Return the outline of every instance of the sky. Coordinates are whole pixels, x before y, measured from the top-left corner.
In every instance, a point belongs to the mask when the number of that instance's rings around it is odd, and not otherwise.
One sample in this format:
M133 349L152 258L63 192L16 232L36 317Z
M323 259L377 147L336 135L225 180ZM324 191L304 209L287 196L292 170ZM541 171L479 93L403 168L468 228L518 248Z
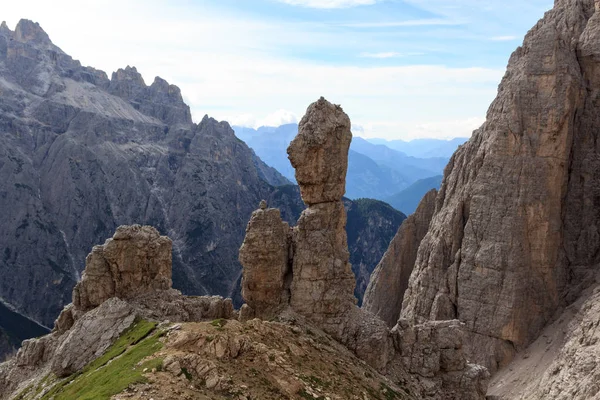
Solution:
M243 0L21 0L2 5L0 16L13 29L20 18L27 18L39 23L58 47L84 64L110 73L128 65L135 66L149 85L157 75L180 87L196 123L205 115L247 127L274 126L299 121L308 105L322 96L342 106L351 119L354 134L369 138L403 139L468 137L484 120L487 109L494 97L512 51L522 43L523 36L552 6L552 0Z

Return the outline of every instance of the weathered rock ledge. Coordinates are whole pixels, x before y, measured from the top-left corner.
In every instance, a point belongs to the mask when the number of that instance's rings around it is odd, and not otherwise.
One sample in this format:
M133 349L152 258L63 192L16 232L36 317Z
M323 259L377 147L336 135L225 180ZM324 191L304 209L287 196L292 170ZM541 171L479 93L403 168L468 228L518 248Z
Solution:
M52 333L37 339L26 340L14 359L0 365L0 399L11 398L10 394L21 387L24 382L33 377L41 377L50 372L61 378L78 372L90 362L102 355L115 341L124 332L140 319L153 320L159 322L165 321L190 322L234 317L234 312L231 299L224 299L218 296L210 297L188 297L171 288L171 240L159 234L152 226L120 226L113 237L102 246L95 246L86 260L86 268L82 278L73 291L73 303L66 306L56 321Z

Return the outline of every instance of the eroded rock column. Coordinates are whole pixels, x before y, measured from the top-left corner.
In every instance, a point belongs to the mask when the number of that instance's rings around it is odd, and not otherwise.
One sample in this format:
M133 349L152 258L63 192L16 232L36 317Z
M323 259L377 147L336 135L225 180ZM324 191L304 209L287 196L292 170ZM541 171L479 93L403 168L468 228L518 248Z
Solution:
M246 302L247 307L243 309L243 318L258 317L264 319L268 319L289 302L289 282L286 282L286 277L291 271L289 256L290 250L291 233L289 225L282 221L279 209L267 209L267 204L263 200L258 210L254 211L246 229L246 235L239 253L239 259L243 266L242 295Z
M352 139L350 120L340 106L334 105L322 98L310 105L299 125L299 132L288 148L289 159L296 171L295 175L300 188L303 201L309 206L301 215L293 237L294 242L293 275L290 303L293 309L327 329L339 326L341 317L355 304L353 292L356 281L351 269L345 228L346 222L346 213L341 199L345 191L345 181L347 168L349 147Z

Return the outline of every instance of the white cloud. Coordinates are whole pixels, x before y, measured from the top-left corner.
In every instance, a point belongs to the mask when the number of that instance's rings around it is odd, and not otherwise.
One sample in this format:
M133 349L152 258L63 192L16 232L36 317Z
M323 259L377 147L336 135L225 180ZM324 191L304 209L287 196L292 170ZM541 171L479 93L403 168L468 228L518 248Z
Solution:
M371 5L375 4L378 0L277 0L277 1L291 5L298 6L313 8L327 9L342 8L347 8L366 5Z
M359 56L363 58L385 59L403 57L424 55L426 53L418 52L405 53L393 52L380 52L376 53L364 52L359 54Z
M403 20L404 21L389 21L367 22L348 23L340 24L340 26L355 28L382 28L405 27L428 26L439 26L460 25L462 22L455 20L436 18L431 18L429 19Z
M257 120L254 115L249 113L244 113L246 114L241 114L228 117L224 119L231 124L230 125L234 126L238 126L250 128L258 128L260 125L257 124Z
M451 134L431 124L445 125L447 121L468 119L473 116L483 115L494 96L504 68L456 68L440 65L374 66L366 67L320 62L285 55L283 50L300 47L322 51L328 43L354 57L363 49L372 49L382 44L372 38L355 37L346 31L341 37L334 32L312 25L248 19L219 12L206 7L195 9L179 2L147 1L142 9L137 2L129 0L105 0L102 4L92 1L84 11L75 0L23 0L7 4L3 9L3 16L12 28L20 17L27 17L40 23L57 45L85 65L91 65L109 73L126 65L135 65L148 83L157 75L180 87L191 108L196 122L206 114L218 119L253 127L291 122L304 113L308 105L322 96L335 103L341 104L353 122L378 137L393 139L405 135Z
M470 137L473 131L479 128L486 119L482 117L473 117L462 119L454 119L424 123L406 123L394 121L380 121L370 122L360 125L361 129L355 129L353 124L353 133L358 136L366 138L376 138L399 139L410 141L415 139L422 138L452 139L458 137ZM395 130L396 134L382 136L381 134Z
M389 52L371 53L365 52L360 54L360 57L367 58L373 58L382 59L400 57L402 53L394 52Z
M490 38L490 40L495 41L513 41L518 39L518 37L517 36L513 36L508 35L504 36L495 36Z
M228 121L232 125L246 127L255 129L263 126L268 127L276 127L287 124L297 123L298 119L297 115L290 111L281 109L270 114L263 118L256 118L256 116L248 113L239 115L227 116L224 119Z
M291 111L281 109L271 114L270 114L259 122L261 127L262 126L277 127L285 124L298 123L298 117Z

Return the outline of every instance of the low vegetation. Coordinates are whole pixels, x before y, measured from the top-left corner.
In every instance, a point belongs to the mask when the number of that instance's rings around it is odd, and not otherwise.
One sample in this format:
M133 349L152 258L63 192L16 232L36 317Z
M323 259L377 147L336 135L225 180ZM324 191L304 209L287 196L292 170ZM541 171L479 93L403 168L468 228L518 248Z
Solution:
M161 370L163 360L158 358L142 361L162 349L162 344L159 340L163 332L156 329L156 323L143 320L139 320L130 329L123 333L119 339L108 349L106 353L86 366L82 371L62 380L58 380L54 377L50 376L45 377L39 384L26 388L17 398L23 400L34 398L42 392L44 387L53 386L50 390L41 397L42 400L103 400L121 392L131 384L147 382L143 375L144 371L153 370Z

